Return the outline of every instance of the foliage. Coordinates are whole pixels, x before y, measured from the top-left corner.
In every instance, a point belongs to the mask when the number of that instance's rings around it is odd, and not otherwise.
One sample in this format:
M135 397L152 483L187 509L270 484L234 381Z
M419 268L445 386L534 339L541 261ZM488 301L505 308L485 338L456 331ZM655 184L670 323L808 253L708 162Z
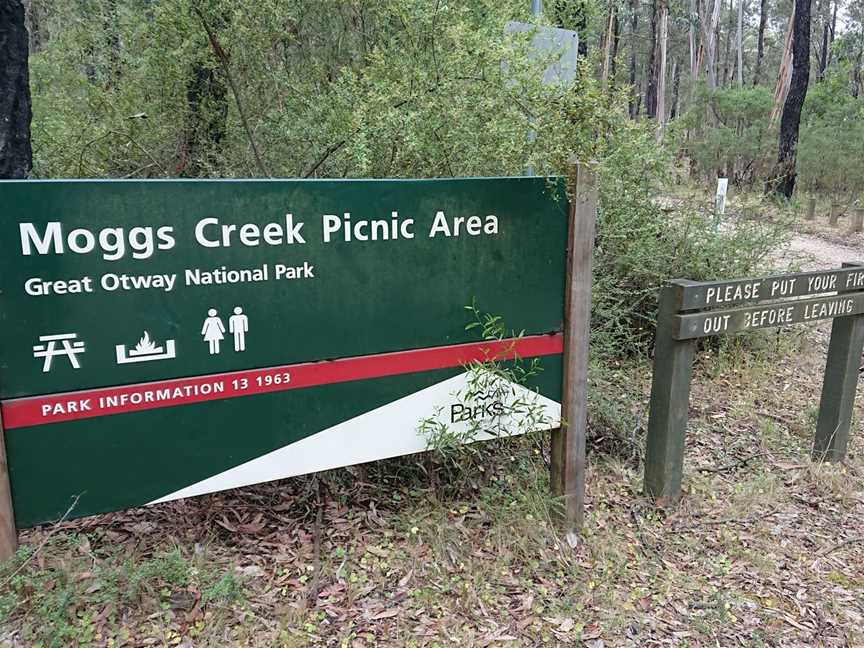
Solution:
M687 151L700 175L705 178L726 177L736 185L748 185L763 179L770 169L776 150L776 126L769 126L769 117L772 106L771 90L763 86L717 90L711 94L703 85L696 94L691 107L675 127L681 146Z
M76 560L90 563L88 571L72 575L68 561L50 562L35 570L27 569L32 557L28 549L21 549L15 559L0 566L0 628L22 622L21 614L34 614L33 623L24 622L21 637L29 645L39 645L48 648L64 648L71 645L97 645L100 639L97 627L107 625L116 629L116 640L123 640L123 609L133 607L148 611L159 618L177 606L191 610L200 597L202 606L238 602L243 596L233 572L223 573L209 565L202 555L189 559L177 548L157 551L150 557L130 555L126 551L107 546L94 551L87 535L59 535L39 551L48 552L70 552Z
M684 201L674 207L666 207L653 201L648 189L622 183L617 188L605 186L600 229L595 257L595 290L592 316L594 353L603 358L646 352L653 340L659 288L670 278L683 278L699 281L758 274L771 264L770 256L788 237L788 224L782 220L750 220L737 222L734 227L718 227L712 212Z
M497 438L528 433L551 427L551 422L537 396L528 386L529 381L543 370L540 361L537 357L526 361L517 356L511 359L517 341L524 335L524 331L511 331L506 328L500 316L481 312L476 303L464 307L471 315L471 321L464 327L468 331L476 330L484 341L500 343L504 340L513 340L502 349L481 360L470 362L465 367L467 384L452 396L453 407L459 407L458 414L443 408L419 422L418 432L427 439L427 446L446 458L469 449L467 444L484 439ZM528 387L524 392L520 387Z
M849 94L844 76L840 74L832 74L809 91L804 108L798 158L798 170L805 188L811 192L832 194L836 198L843 196L849 199L859 198L864 188L864 156L860 155L864 147L864 102Z

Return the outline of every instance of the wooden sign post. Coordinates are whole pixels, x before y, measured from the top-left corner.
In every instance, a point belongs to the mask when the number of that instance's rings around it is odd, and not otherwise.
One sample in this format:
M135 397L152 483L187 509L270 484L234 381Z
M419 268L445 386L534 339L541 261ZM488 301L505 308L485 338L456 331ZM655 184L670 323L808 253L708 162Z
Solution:
M813 451L814 460L840 461L845 456L864 340L864 264L845 264L840 270L770 276L760 278L700 283L682 280L672 282L662 290L659 309L648 433L646 444L645 492L661 506L674 504L680 495L693 359L697 338L834 318ZM772 302L736 308L725 308L749 302Z
M592 275L592 264L597 204L596 179L591 171L581 165L576 168L576 186L570 212L564 334L563 381L561 427L551 433L551 471L550 478L553 494L563 498L564 508L563 514L566 531L578 532L584 520L586 436L587 420L587 391Z
M18 540L11 494L8 464L5 446L5 438L3 430L2 418L0 418L0 560L4 560L12 556L18 548Z

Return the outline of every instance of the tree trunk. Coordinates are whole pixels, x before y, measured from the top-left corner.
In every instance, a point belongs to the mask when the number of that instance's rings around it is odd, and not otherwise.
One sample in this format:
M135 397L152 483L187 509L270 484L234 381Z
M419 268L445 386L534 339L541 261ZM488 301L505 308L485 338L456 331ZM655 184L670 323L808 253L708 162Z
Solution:
M658 73L657 53L658 37L657 39L658 21L658 13L657 0L652 3L651 30L650 48L647 69L647 76L645 94L645 105L646 115L650 118L656 117L657 111L657 71Z
M41 6L40 0L22 0L25 9L26 23L26 27L29 34L29 45L30 53L37 53L41 50L43 45L48 39L43 27L42 18L44 11Z
M836 25L838 6L838 0L835 0L832 16L830 34L828 45L828 52L827 67L830 67L832 61L833 51L833 47L836 31Z
M698 73L696 45L696 24L698 17L697 0L690 0L690 5L688 37L690 69L691 79L694 83Z
M821 81L824 77L828 62L828 56L830 29L830 12L831 8L830 4L827 0L823 0L824 4L827 9L824 13L823 18L823 26L821 44L821 48L819 53L819 57L817 75L817 82Z
M810 0L795 0L795 12L793 22L793 61L790 87L784 106L781 121L778 152L778 158L773 177L769 182L769 189L777 194L790 198L794 190L796 178L795 166L801 114L809 83L810 53Z
M636 49L638 41L638 20L639 0L631 0L630 40L629 81L631 88L630 95L629 108L630 118L635 119L638 117L639 109L637 86L637 54Z
M28 65L29 49L29 38L25 23L25 10L20 0L0 0L0 179L26 179L32 167L31 126L32 115Z
M679 95L680 89L681 67L678 63L678 60L674 58L672 66L672 92L669 117L670 121L678 117L679 111Z
M603 58L600 77L602 81L607 81L614 64L614 56L613 49L616 38L615 33L615 5L610 3L603 39Z
M666 83L667 44L668 24L668 7L667 0L660 0L658 23L658 51L656 109L656 113L658 124L657 134L658 140L662 139L665 128L666 120L666 103L665 105Z
M743 34L744 12L744 0L739 0L738 9L736 41L737 59L737 79L739 89L743 88L744 82L743 53Z
M620 45L621 27L617 11L615 10L613 24L613 33L612 48L610 60L610 70L609 72L612 84L615 85L616 63Z
M795 9L793 4L793 10L786 36L783 55L781 59L777 82L775 89L773 106L769 121L772 125L780 115L782 109L785 103L788 93L792 75L793 57L793 37L795 22Z
M764 55L764 35L767 18L767 0L761 0L760 5L760 18L757 42L757 55L754 72L753 85L757 86L759 83L762 63Z
M857 99L860 95L861 91L862 81L861 75L862 59L864 59L864 29L858 38L858 46L856 58L852 75L853 79L853 97Z
M705 62L708 78L709 88L712 92L717 89L716 57L717 51L717 32L719 25L720 11L723 0L714 0L713 10L709 21L703 21L703 39L706 44L705 58Z
M725 38L723 73L722 87L731 86L732 76L733 72L732 68L731 53L731 37L735 22L735 13L733 10L733 1L729 0L728 15L728 19Z

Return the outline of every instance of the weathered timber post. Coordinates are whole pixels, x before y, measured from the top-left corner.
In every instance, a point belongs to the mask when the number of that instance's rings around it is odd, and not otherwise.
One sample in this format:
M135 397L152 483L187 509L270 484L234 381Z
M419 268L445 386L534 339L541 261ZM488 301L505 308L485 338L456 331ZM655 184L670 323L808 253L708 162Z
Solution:
M840 217L841 208L840 204L832 201L830 208L829 219L829 225L833 227L837 226L839 217Z
M675 317L681 309L683 288L691 282L685 281L675 281L661 290L654 353L654 368L647 438L644 487L645 493L651 497L662 507L676 503L680 496L685 438L688 416L690 387L696 343L695 339L677 340L673 338Z
M864 313L842 317L838 317L833 320L813 450L813 460L834 462L840 461L845 457L847 448L859 373L864 347ZM860 267L857 263L844 263L843 267Z
M553 494L563 498L563 521L567 532L578 532L582 528L584 517L587 410L587 388L592 276L592 259L596 221L597 197L595 174L582 164L576 164L575 194L570 208L565 306L564 333L562 416L561 428L552 431L550 479Z
M864 231L864 206L855 208L850 226L850 233L856 233Z
M815 212L816 210L816 198L812 196L808 199L807 211L805 216L806 220L811 221L815 220L816 216Z
M12 557L18 548L18 539L12 502L4 433L2 419L0 419L0 561L4 561Z

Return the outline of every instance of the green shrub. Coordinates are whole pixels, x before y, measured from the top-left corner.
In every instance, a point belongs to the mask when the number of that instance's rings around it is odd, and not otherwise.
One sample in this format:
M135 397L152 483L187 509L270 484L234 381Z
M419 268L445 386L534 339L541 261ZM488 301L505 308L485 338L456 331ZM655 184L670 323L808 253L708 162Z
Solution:
M763 86L729 89L721 89L711 93L703 85L694 97L694 102L682 118L674 125L679 145L687 152L699 173L706 178L727 177L736 185L749 185L762 179L769 171L776 155L777 137L777 125L769 125L769 118L773 103L772 91Z
M854 199L859 197L864 187L864 156L860 155L864 147L864 101L850 95L847 90L845 78L836 73L810 88L804 106L797 160L797 170L801 188L814 193L828 193L838 198Z

